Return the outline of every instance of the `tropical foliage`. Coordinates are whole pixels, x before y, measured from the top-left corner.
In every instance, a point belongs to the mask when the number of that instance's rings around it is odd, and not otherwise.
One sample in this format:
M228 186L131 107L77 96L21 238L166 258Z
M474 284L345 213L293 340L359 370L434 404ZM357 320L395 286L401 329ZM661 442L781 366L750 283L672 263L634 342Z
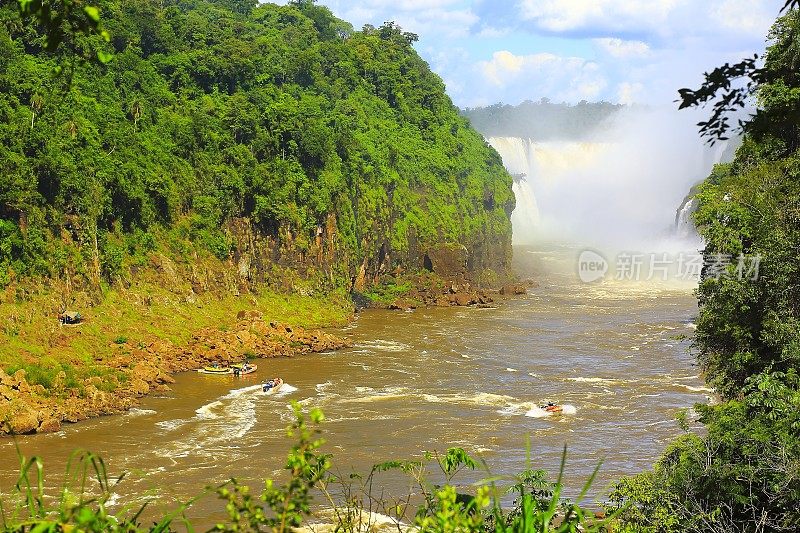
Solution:
M64 19L42 19L33 7L50 6L57 13L55 3L26 3L29 17L22 19L16 2L0 10L0 281L24 275L60 275L66 271L111 280L131 257L165 245L166 240L185 241L224 259L233 251L225 229L229 220L245 218L279 243L304 251L333 215L340 272L351 274L366 256L377 255L382 248L401 261L411 249L439 242L471 243L476 239L508 239L513 198L510 179L499 157L461 117L445 93L443 83L411 47L417 37L390 23L357 31L309 0L278 6L250 0L98 0L94 11L64 0ZM86 60L82 50L97 50L108 63ZM70 76L53 76L53 70L70 65Z

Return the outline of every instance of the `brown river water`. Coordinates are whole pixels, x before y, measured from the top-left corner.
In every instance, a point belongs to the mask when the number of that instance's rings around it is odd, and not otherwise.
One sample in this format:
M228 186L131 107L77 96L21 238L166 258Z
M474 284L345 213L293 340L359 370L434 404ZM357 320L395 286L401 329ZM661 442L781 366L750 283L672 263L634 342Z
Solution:
M279 474L291 443L282 429L292 420L290 401L324 410L326 447L338 469L364 471L379 461L417 458L425 451L460 446L486 461L494 474L512 474L525 469L526 439L529 435L532 466L558 472L563 445L567 444L567 485L574 494L602 459L603 463L591 494L600 499L614 480L649 468L680 430L674 420L678 411L710 400L684 337L692 335L696 304L690 286L581 284L573 273L538 269L541 285L523 297L502 301L496 309L459 308L364 312L348 327L337 332L353 342L352 349L288 359L260 360L258 373L240 378L182 373L168 395L144 398L140 407L128 413L70 425L59 433L18 438L16 442L24 456L42 455L53 494L73 449L84 448L103 456L112 475L129 474L113 491L111 510L153 499L152 510L176 508L178 502L197 494L205 486L236 477L258 487L263 478ZM0 490L6 496L15 482L19 465L13 440L0 441ZM189 514L201 528L218 519L223 505L210 497L199 501ZM575 406L574 415L544 416L534 407L548 400ZM288 384L276 396L263 395L259 383L277 374ZM407 489L407 481L386 482L389 489Z

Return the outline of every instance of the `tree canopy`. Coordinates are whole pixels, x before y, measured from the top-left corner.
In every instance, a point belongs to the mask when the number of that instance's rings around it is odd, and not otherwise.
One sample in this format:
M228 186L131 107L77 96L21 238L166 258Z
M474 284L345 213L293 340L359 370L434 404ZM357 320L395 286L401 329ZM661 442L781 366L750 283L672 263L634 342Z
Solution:
M0 8L0 214L0 278L34 274L54 275L67 268L82 270L94 249L109 280L127 257L154 246L154 232L167 232L179 240L186 239L224 258L232 251L223 227L232 219L246 217L263 233L303 249L331 214L335 217L342 269L348 271L383 247L401 256L415 245L510 236L511 180L498 156L459 114L446 94L442 82L410 46L417 38L391 22L357 31L313 1L301 0L282 7L250 0L99 0L95 3L103 26L92 26L94 12L81 3L64 0L60 3L28 3L28 13L36 14L34 7L63 6L62 36L53 38L48 24L24 24L16 5ZM108 63L89 61L76 68L70 81L50 75L55 66L72 61L69 47L52 45L59 39L91 40L115 58Z

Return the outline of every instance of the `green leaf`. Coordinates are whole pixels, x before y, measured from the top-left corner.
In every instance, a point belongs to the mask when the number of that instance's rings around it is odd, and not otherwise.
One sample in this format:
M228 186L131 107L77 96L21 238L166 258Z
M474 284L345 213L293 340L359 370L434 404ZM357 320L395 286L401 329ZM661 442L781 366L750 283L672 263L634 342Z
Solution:
M101 50L97 50L97 57L100 62L104 64L108 63L113 59L114 55L110 53L105 52Z
M93 6L85 6L84 11L88 18L94 22L95 24L99 24L100 20L100 13L98 8Z

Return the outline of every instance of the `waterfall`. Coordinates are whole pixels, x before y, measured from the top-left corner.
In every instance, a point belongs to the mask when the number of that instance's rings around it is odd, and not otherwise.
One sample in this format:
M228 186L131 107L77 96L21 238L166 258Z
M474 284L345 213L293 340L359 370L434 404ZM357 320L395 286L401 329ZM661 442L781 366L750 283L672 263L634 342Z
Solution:
M680 238L688 238L696 236L696 231L692 217L698 205L697 199L693 197L687 197L681 206L677 209L675 220L675 233Z
M674 233L678 238L686 240L691 239L700 239L693 220L692 216L699 206L699 202L695 196L697 187L693 187L688 196L685 198L676 211L675 218ZM718 164L732 161L738 148L741 143L741 138L735 138L731 140L718 141L714 146L708 149L705 155L704 162L704 166L710 168Z
M714 147L707 147L697 136L694 116L668 109L631 109L616 116L615 120L602 130L593 132L591 141L556 139L555 135L545 140L498 136L487 138L488 143L500 154L507 169L515 178L514 190L518 204L512 215L514 245L535 244L541 242L569 243L601 250L633 250L659 252L679 247L694 249L697 243L690 216L697 205L686 198L691 188L709 174L714 164L729 160L737 141L717 143ZM676 232L676 218L682 229Z
M528 241L525 237L534 235L540 223L540 216L535 193L529 178L534 175L536 165L534 155L533 142L528 139L524 139L512 137L501 137L497 138L489 138L488 142L496 149L503 159L505 167L514 177L513 189L516 199L516 207L511 217L512 224L514 231L513 238L515 245Z
M564 180L564 176L579 169L585 170L593 164L597 155L603 151L605 145L601 143L557 142L536 142L532 140L514 137L491 137L486 140L502 157L505 167L514 177L513 189L517 204L511 218L514 231L513 239L515 244L528 244L559 228L564 229L564 221L559 219L558 206L552 202L544 218L540 210L539 197L549 197L548 192ZM554 206L556 211L550 212Z

